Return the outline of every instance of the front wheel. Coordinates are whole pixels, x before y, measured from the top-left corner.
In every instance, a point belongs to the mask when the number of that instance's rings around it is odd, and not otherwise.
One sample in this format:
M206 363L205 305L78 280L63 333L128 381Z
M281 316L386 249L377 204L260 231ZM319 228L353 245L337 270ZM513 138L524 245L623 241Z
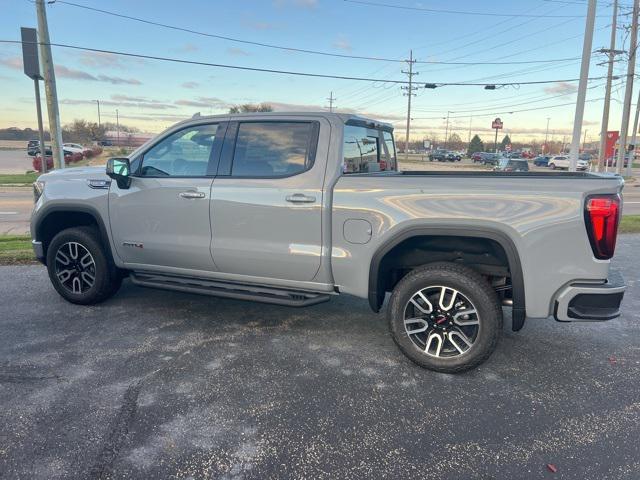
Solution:
M102 302L117 292L122 282L122 277L106 252L95 229L90 227L77 227L63 230L54 237L48 247L47 254L47 267L50 279L57 292L69 302L86 305Z
M395 342L406 356L420 366L443 373L459 373L476 367L485 361L495 349L502 331L502 310L497 295L488 282L477 272L467 267L451 263L434 263L414 270L405 276L394 288L388 308L388 319L391 332Z

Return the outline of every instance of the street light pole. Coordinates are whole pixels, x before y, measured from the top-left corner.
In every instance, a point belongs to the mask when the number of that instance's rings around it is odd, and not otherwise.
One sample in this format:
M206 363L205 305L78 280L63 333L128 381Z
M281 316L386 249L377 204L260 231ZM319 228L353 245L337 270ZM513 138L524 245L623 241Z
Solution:
M569 170L575 172L577 165L582 128L588 80L593 38L596 9L596 0L589 0L585 30L582 55L580 77L574 120L572 140L569 161Z
M449 122L449 116L451 112L449 111L447 111L446 123L445 134L445 149L448 149L448 140Z
M98 121L98 125L100 128L101 124L100 107L100 102L97 98L95 101L97 102Z
M617 30L617 20L618 0L614 0L613 7L613 12L609 50L607 51L609 59L605 95L601 127L597 171L602 171L604 166L606 149L607 135L609 119L611 92L614 64L614 60L616 53L615 49Z
M117 143L118 147L120 145L119 138L119 113L117 108L116 110L116 114L117 138Z
M549 148L548 143L548 139L549 127L550 117L547 117L547 123L545 137L545 144L544 144L546 151L542 152L544 153L548 153Z
M633 6L629 53L629 57L626 82L620 135L618 156L616 164L616 172L620 175L622 175L626 152L626 148L630 114L631 109L632 93L635 72L638 26L638 16L640 4L640 0L634 0Z

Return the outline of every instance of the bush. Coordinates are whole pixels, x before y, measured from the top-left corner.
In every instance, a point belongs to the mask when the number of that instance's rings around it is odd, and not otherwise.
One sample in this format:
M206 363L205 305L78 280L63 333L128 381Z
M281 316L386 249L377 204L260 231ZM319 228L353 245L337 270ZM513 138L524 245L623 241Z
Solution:
M40 172L42 172L42 158L39 154L33 157L33 159L32 164L35 171ZM45 158L46 160L47 170L49 170L53 169L53 160L52 156L46 156Z

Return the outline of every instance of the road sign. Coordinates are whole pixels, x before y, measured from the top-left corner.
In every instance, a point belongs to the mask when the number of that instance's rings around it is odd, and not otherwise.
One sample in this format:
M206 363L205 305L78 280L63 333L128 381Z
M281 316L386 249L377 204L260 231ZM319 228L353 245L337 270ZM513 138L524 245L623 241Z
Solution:
M511 144L507 144L506 146L505 144L505 151L510 152L512 150L512 146Z
M424 141L423 145L425 150L429 150L431 147L431 142L428 140L424 140Z
M492 123L492 129L502 129L503 127L503 123L500 118L496 118Z
M37 31L33 28L29 28L21 27L22 48L24 73L29 77L34 80L42 79L39 66Z

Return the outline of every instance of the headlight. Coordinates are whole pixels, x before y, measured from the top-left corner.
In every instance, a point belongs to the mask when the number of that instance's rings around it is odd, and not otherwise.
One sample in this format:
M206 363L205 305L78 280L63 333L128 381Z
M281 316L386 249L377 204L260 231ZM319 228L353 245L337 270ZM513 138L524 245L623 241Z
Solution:
M38 201L38 200L41 196L44 190L45 185L45 181L38 181L40 180L33 182L34 203Z

